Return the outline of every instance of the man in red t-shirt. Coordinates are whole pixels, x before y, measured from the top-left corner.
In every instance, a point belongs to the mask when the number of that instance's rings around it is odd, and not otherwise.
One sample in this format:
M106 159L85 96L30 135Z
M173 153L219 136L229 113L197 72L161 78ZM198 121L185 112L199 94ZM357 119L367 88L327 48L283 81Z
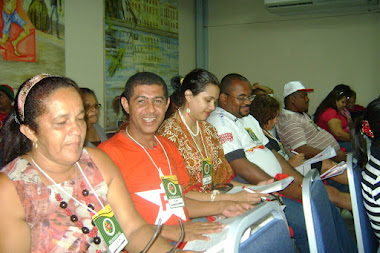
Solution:
M154 135L164 119L165 113L169 105L168 93L166 85L163 79L157 75L149 72L140 72L131 77L127 82L121 100L122 107L129 115L129 120L127 128L101 144L98 147L107 153L119 168L130 192L135 205L140 214L148 223L157 225L160 221L164 224L161 235L170 240L177 240L180 236L179 219L184 222L185 232L185 241L207 238L202 234L220 232L223 226L217 223L186 222L191 218L195 218L221 214L230 217L241 214L252 206L245 203L222 201L218 202L198 201L187 198L182 190L189 182L189 176L182 157L174 144L164 137Z

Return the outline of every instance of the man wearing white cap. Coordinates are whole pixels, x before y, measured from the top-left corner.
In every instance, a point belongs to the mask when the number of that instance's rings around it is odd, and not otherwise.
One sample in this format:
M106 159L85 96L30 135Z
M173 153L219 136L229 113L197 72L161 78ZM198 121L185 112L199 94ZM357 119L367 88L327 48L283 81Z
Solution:
M277 132L281 140L289 154L292 149L299 153L303 153L307 159L314 156L330 145L337 151L337 156L333 158L336 161L341 161L346 159L346 153L341 151L339 145L332 135L326 131L318 127L308 115L307 113L309 104L308 92L314 91L311 89L306 89L302 83L298 81L292 81L285 84L283 93L285 109L282 110L278 118L278 123L276 127Z

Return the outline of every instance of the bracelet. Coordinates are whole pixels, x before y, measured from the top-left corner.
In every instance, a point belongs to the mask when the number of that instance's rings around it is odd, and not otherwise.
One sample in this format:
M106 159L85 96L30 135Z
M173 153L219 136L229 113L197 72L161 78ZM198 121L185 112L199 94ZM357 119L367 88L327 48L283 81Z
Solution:
M215 200L216 196L219 192L218 190L213 190L211 193L211 202L213 202Z

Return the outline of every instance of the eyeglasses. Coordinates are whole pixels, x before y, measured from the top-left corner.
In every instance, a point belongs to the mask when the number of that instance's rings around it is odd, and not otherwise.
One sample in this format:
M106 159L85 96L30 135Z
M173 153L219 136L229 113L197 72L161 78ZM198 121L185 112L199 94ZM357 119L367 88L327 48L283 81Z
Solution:
M101 108L101 104L97 103L99 104L92 104L94 105L87 104L84 106L86 111L92 109L93 108L97 110Z
M231 95L227 93L223 93L226 94L228 96L229 96L236 99L241 103L243 103L248 100L251 102L255 99L256 95L252 95L247 97L245 96L240 96L236 97Z

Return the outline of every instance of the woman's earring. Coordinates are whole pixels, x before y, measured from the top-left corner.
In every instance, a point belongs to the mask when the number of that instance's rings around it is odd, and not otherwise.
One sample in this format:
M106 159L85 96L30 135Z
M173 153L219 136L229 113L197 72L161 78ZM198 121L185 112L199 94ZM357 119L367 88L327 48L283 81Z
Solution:
M189 103L187 106L187 107L186 111L189 115L190 113Z
M33 142L33 148L37 149L38 148L38 144Z

